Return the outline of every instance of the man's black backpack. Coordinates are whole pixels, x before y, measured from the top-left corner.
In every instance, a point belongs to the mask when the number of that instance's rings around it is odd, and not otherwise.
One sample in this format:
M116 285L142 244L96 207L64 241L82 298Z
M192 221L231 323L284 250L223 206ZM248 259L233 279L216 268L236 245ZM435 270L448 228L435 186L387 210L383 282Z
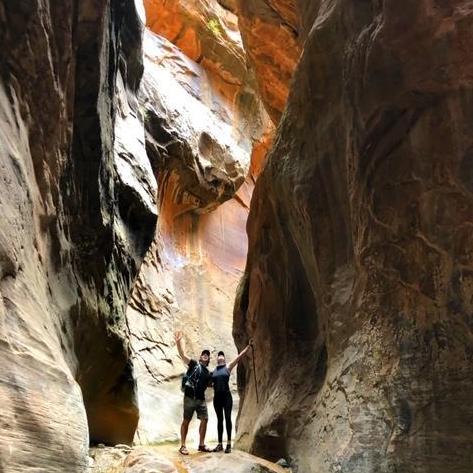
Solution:
M194 391L199 377L200 377L201 371L201 366L199 362L198 361L195 367L191 372L191 368L189 368L183 376L181 382L181 391L185 393L187 387Z

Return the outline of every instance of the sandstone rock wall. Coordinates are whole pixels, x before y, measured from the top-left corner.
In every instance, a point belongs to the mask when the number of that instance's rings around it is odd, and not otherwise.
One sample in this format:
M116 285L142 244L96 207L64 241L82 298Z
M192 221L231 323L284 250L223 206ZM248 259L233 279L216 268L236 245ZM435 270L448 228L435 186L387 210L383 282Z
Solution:
M0 166L1 172L0 213L2 220L0 236L0 399L2 406L0 437L0 470L11 473L27 471L69 472L86 471L89 438L110 443L131 441L138 419L131 362L129 357L124 312L130 288L153 235L156 219L156 182L144 154L144 134L142 126L131 150L114 139L114 128L122 126L124 120L134 122L138 119L133 96L142 73L140 28L132 3L102 0L77 2L65 1L0 2Z
M254 95L254 76L252 70L247 67L246 56L238 26L238 18L231 7L215 0L144 0L148 28L173 43L190 59L198 64L212 76L212 88L230 102L245 101L247 94Z
M285 111L267 164L255 187L249 221L249 255L235 310L235 337L241 348L250 336L256 340L256 365L260 402L256 402L253 373L247 363L239 372L243 401L239 421L239 443L254 453L270 457L284 453L293 457L299 472L470 472L473 466L469 445L473 437L473 388L471 295L473 202L471 184L473 73L471 2L324 1L299 3L306 40Z
M267 111L276 126L279 121L287 100L291 79L300 55L301 47L299 17L294 0L238 0L238 22L249 64L254 69L260 94Z

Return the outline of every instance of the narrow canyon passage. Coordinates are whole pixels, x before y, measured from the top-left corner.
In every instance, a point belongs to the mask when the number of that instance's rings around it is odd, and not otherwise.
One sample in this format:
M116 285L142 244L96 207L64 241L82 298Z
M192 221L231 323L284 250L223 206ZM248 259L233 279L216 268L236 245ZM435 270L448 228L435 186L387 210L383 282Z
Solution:
M473 278L473 3L467 0L0 0L0 472L189 473L225 472L242 473L471 473L473 469ZM211 368L220 349L231 359L252 340L255 350L241 361L231 383L237 429L232 453L197 453L198 423L194 417L188 439L189 457L177 453L184 398L179 387L185 368L174 342L174 332L183 330L186 353L196 358L204 347L211 351ZM216 445L215 417L208 388L209 423L206 443Z
M142 445L166 441L178 441L182 412L181 376L185 368L174 344L173 332L183 330L187 354L196 357L204 347L211 350L211 369L215 367L217 351L224 350L229 361L237 355L232 333L233 311L236 289L245 267L247 246L246 225L252 193L260 165L269 146L273 127L256 92L253 78L249 75L235 15L217 4L205 5L196 2L187 6L188 11L175 12L173 18L164 21L170 7L166 2L148 2L143 3L147 27L144 34L144 71L139 97L145 116L146 147L158 185L158 224L153 243L145 258L133 290L126 317L137 387L140 416L135 442ZM185 42L177 42L169 32L172 28L176 37L194 35L201 52L198 59ZM216 417L211 414L207 440L216 440ZM238 409L237 376L233 376L234 422ZM191 442L198 444L198 422L191 423ZM189 32L176 32L179 27Z

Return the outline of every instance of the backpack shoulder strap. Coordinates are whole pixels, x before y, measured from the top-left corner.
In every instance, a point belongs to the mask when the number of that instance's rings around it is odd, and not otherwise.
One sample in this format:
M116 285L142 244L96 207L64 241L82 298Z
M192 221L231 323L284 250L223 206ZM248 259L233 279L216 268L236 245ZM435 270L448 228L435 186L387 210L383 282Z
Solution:
M199 373L199 377L201 373L201 367L199 362L198 362L193 371L189 376L189 377L191 380L198 371Z

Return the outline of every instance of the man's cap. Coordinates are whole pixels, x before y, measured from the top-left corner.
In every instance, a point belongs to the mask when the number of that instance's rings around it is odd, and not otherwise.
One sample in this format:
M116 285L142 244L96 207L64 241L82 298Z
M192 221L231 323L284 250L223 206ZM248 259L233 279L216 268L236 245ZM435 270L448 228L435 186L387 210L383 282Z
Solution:
M225 356L225 355L223 351L219 351L217 356Z
M210 351L208 349L204 349L201 353L201 357L202 355L206 355L210 357Z

